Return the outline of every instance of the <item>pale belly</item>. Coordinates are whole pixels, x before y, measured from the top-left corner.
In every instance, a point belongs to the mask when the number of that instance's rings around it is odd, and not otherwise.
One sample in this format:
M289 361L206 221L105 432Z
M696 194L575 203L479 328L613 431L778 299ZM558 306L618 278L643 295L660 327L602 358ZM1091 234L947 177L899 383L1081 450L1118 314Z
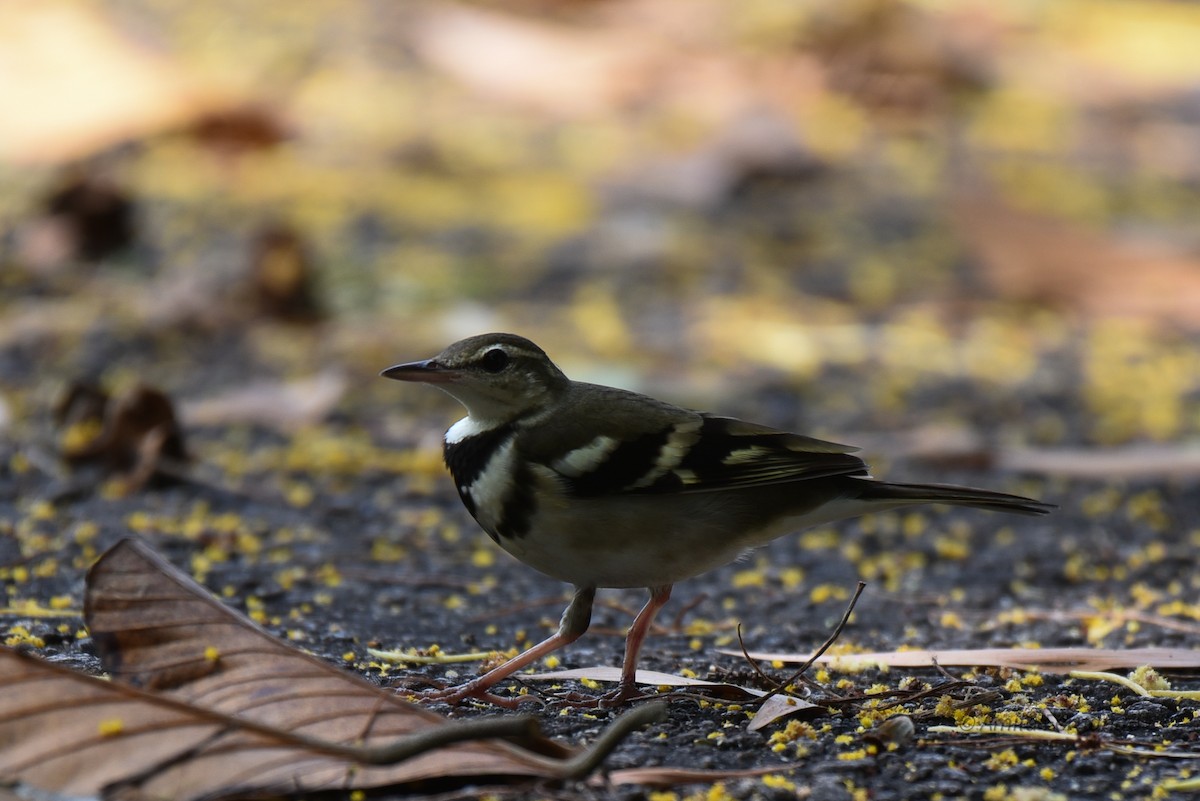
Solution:
M539 508L534 528L521 537L499 538L500 545L522 562L546 574L572 584L614 588L645 587L672 584L732 562L747 551L784 534L829 521L862 514L866 509L863 503L837 500L800 514L765 516L732 508L727 496L721 493L698 493L667 496L627 496L617 501L605 498L572 500L569 515L561 508Z

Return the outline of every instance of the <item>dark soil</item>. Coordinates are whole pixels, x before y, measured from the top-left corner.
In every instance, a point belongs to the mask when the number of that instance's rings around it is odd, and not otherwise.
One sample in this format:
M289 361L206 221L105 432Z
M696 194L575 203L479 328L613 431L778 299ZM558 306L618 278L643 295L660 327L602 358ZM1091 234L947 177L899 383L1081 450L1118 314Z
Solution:
M352 397L319 435L287 437L257 426L200 427L186 432L198 479L146 488L121 498L109 482L89 485L85 474L53 477L49 409L31 413L32 425L5 442L0 457L0 554L11 610L2 621L11 644L43 643L41 654L93 672L99 669L78 616L84 572L97 554L123 536L138 534L230 603L307 650L392 686L458 681L473 674L476 665L385 667L366 649L504 650L529 644L552 632L568 595L564 588L497 550L466 515L436 462L436 442L452 401L433 411L413 411L420 388L391 386ZM645 651L642 667L749 686L768 686L745 659L716 652L736 647L738 625L749 649L805 653L828 637L859 577L869 584L835 651L1031 646L1192 647L1197 639L1196 511L1200 487L1193 481L1095 483L938 468L901 459L887 466L885 477L967 483L1025 493L1060 504L1057 513L1037 519L940 508L855 521L784 537L737 563L679 585ZM1165 757L1114 753L1112 743L1198 753L1195 701L1136 697L1116 684L985 667L911 670L809 671L820 688L797 690L824 708L801 724L782 722L747 732L748 707L681 696L671 701L668 721L633 735L607 762L608 769L659 765L720 770L778 767L769 778L728 778L715 785L673 788L678 797L788 798L796 792L823 799L1152 797L1189 763ZM623 630L644 598L639 591L603 591L589 635L559 654L562 668L620 664ZM598 691L568 682L523 686L547 704L540 713L547 732L570 743L587 743L614 715L556 706L556 693ZM650 787L577 785L502 791L520 797L647 798ZM915 738L889 746L872 737L872 728L897 711L915 722ZM959 722L1005 726L1004 735L930 734L927 727ZM1062 729L1080 735L1075 742L1041 742L1022 733ZM18 600L65 610L47 617L21 616ZM496 714L491 707L434 708L454 717ZM1176 687L1196 688L1195 671L1169 676ZM873 693L897 702L887 713L861 695ZM1061 795L1017 796L1017 789L1037 787ZM769 677L788 677L787 666L761 665ZM929 390L947 406L963 401Z

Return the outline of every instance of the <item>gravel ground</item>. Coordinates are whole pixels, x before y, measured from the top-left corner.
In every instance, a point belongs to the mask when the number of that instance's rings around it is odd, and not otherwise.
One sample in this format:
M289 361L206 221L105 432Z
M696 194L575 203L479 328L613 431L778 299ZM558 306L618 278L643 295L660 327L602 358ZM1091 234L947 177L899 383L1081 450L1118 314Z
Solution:
M1 621L8 641L93 672L98 668L78 616L84 571L98 553L131 532L143 538L234 606L324 658L396 687L419 679L441 683L471 675L477 665L384 666L367 649L440 648L444 653L514 649L551 633L567 597L564 586L535 573L496 549L465 514L439 464L436 443L451 401L398 397L412 388L369 387L320 428L287 437L257 425L198 426L186 431L198 481L153 486L122 496L112 480L89 484L85 473L66 477L53 459L48 408L30 411L31 424L0 445L0 560L11 609ZM1195 481L1081 481L939 467L900 457L876 472L886 478L967 483L1029 494L1060 504L1057 513L1037 519L940 508L879 516L786 536L728 567L679 585L645 651L642 668L766 688L747 660L717 651L737 647L737 625L749 649L806 653L829 636L859 578L869 583L834 651L1081 646L1194 648L1200 628L1194 560L1200 487ZM815 685L797 690L821 706L816 715L748 731L751 706L684 697L670 701L668 721L635 734L610 757L607 768L667 766L720 770L771 769L771 774L666 788L578 785L497 790L518 798L872 798L1151 798L1195 763L1153 754L1157 749L1200 754L1196 701L1141 697L1112 683L993 667L932 669L811 670ZM644 598L639 591L602 591L591 632L558 655L560 668L620 664L623 630ZM568 681L558 687L529 681L526 691L547 701L539 713L548 732L569 743L588 743L613 714L557 706L555 693L596 691ZM908 715L916 736L894 743L871 732L893 714ZM929 732L931 725L997 725L1006 731L988 736ZM22 617L21 600L63 610L61 617ZM1072 742L1045 742L1026 733L1060 729L1080 735ZM1167 674L1175 688L1196 689L1200 677L1195 671ZM455 718L495 713L487 707L436 708ZM940 403L963 404L958 388L946 385ZM765 675L790 676L787 666L763 664ZM1136 744L1146 755L1114 752L1114 745ZM847 380L831 371L830 387ZM770 397L751 388L749 400Z
M1194 148L1172 146L1196 136L1194 59L1180 59L1172 86L1144 82L1139 42L1160 42L1155 64L1195 15L1178 3L1127 15L1113 3L1083 3L1069 18L1038 9L990 15L893 4L700 4L679 39L674 5L526 3L509 20L498 4L239 4L236 14L184 2L88 3L81 21L56 8L42 38L54 61L108 30L143 62L143 40L162 49L165 61L145 61L153 77L230 75L251 101L223 126L219 117L113 146L72 166L0 164L0 583L6 592L0 638L91 673L101 669L81 617L84 573L104 549L133 534L268 629L328 660L391 687L461 681L479 664L385 665L368 649L512 652L553 632L568 591L499 552L464 511L440 462L440 435L460 411L446 396L376 377L386 365L429 356L464 335L508 329L537 340L573 378L627 386L674 402L860 446L882 479L960 483L1029 495L1060 505L1044 519L932 508L847 522L786 536L738 562L677 586L644 650L641 667L763 689L794 669L737 656L738 626L748 649L806 654L831 635L859 579L868 584L833 652L1022 647L1200 648L1200 481L1194 454L1200 431ZM1094 799L1161 798L1193 775L1200 752L1196 699L1141 696L1113 682L998 667L812 669L796 689L819 709L750 731L752 704L674 696L666 720L628 738L606 768L666 766L721 771L704 782L660 787L597 783L488 789L509 799ZM60 457L97 436L93 422L55 427L55 406L73 381L95 382L118 398L147 383L173 399L191 460L184 479L132 482L93 463L71 470ZM472 88L482 47L475 31L537 31L554 53L584 53L556 70L507 75L509 90L549 86L569 111L506 99L504 69ZM558 668L616 666L642 592L601 591L591 632L555 656ZM557 705L557 693L603 691L579 683L524 683L547 732L567 743L587 744L614 715ZM614 104L577 117L576 79ZM888 110L855 86L927 102ZM1200 691L1200 670L1165 672L1175 689ZM933 731L933 726L1001 726L989 735ZM489 707L434 708L455 718L495 714ZM898 714L912 720L912 738L888 735ZM1062 81L1022 68L1051 58ZM442 66L436 52L458 53L467 73ZM108 55L79 49L79 63L101 65ZM91 72L76 87L94 105ZM476 798L480 788L450 788L452 798ZM76 105L57 83L43 94Z

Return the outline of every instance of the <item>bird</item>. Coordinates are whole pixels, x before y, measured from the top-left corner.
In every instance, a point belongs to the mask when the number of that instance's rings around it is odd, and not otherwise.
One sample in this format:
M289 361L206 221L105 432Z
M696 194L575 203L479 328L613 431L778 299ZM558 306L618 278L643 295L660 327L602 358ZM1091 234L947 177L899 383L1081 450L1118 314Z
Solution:
M654 618L669 599L674 584L722 566L788 532L883 510L934 503L1041 516L1055 505L996 491L952 485L891 483L872 478L855 448L733 418L687 409L633 391L570 380L537 344L517 334L487 333L456 341L432 358L394 365L380 372L384 378L432 385L456 399L468 412L445 432L443 456L463 505L494 542L526 565L575 587L554 635L462 685L426 693L451 704L475 698L502 706L516 706L512 699L494 694L495 685L583 635L589 626L597 588L646 588L650 596L628 630L621 676L616 690L597 699L597 706L613 707L635 699L638 655Z

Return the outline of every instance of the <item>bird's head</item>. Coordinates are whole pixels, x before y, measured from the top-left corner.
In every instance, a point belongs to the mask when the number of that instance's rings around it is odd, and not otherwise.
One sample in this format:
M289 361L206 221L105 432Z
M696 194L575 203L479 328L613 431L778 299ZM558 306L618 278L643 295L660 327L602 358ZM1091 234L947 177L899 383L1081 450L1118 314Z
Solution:
M448 393L465 406L469 416L480 423L504 424L546 406L569 386L569 380L539 347L525 338L513 334L494 333L474 336L454 343L430 359L396 365L381 372L382 377L431 384Z

